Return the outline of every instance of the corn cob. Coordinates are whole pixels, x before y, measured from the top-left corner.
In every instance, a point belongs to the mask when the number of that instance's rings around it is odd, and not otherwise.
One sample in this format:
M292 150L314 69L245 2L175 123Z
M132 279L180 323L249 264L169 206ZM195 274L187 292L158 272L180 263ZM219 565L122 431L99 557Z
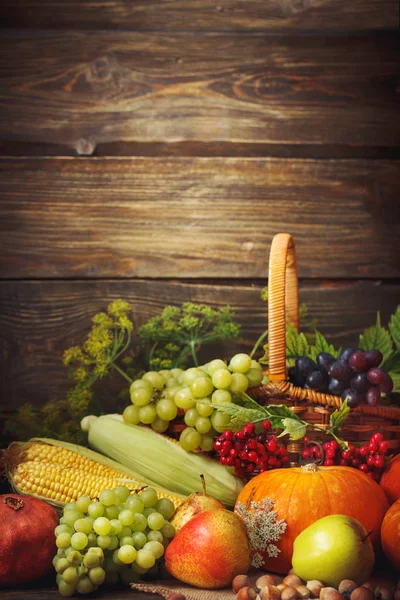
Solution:
M8 478L16 493L28 494L41 498L60 510L65 503L72 502L84 494L95 499L103 489L112 489L119 485L125 485L132 491L148 486L155 488L159 498L166 497L172 500L176 508L185 500L185 496L172 493L113 460L84 447L46 438L35 438L26 443L13 442L6 451L4 459Z
M147 427L126 424L119 415L106 415L90 420L88 428L88 440L91 447L134 470L144 476L150 477L157 484L167 488L176 493L187 495L197 491L202 491L201 475L204 475L208 494L220 500L226 507L232 507L242 487L243 483L224 466L215 460L205 456L184 450L177 441L158 433Z

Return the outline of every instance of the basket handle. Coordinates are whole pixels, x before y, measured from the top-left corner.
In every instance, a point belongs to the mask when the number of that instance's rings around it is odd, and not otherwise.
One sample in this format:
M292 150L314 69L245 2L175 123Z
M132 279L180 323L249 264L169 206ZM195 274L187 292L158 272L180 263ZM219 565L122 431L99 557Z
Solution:
M272 241L269 260L268 293L268 341L269 375L270 381L283 381L287 378L286 359L286 323L290 322L298 332L299 324L298 275L294 239L290 234L280 233L275 235Z

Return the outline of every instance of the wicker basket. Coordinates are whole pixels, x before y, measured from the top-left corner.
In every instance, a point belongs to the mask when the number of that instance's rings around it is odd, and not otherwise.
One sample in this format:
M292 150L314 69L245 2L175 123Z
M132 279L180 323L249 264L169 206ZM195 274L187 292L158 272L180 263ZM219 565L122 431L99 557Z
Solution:
M330 414L343 404L340 397L294 386L288 380L286 361L286 322L290 322L298 331L299 323L298 278L294 239L288 233L280 233L274 236L271 247L269 262L268 301L268 333L269 383L251 390L252 397L262 404L285 404L304 420L323 428L328 427ZM400 451L400 408L395 406L375 406L361 405L351 411L341 431L342 438L356 444L369 440L372 433L380 431L389 444L391 454ZM295 454L302 450L302 443L287 443L288 451ZM312 439L319 440L325 435L312 430Z

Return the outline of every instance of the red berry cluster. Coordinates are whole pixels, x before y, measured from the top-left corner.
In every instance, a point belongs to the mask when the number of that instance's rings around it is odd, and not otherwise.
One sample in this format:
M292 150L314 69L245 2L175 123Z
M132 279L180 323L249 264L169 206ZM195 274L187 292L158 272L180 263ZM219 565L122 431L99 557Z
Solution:
M377 432L371 436L369 442L357 447L349 443L348 450L341 450L338 442L334 440L326 442L322 445L322 449L317 445L311 442L302 450L302 459L321 460L324 466L332 466L336 465L353 467L362 471L377 481L379 480L385 465L385 457L389 449L389 443L386 441L381 433ZM304 441L308 444L309 438L305 436Z
M256 433L256 429L254 423L248 423L240 430L235 433L231 430L227 430L216 439L214 444L214 448L219 455L219 459L221 464L234 467L236 476L243 478L249 478L256 474L269 470L281 467L289 462L289 458L285 447L278 444L276 435L271 433L271 421L265 420L261 423L262 433Z

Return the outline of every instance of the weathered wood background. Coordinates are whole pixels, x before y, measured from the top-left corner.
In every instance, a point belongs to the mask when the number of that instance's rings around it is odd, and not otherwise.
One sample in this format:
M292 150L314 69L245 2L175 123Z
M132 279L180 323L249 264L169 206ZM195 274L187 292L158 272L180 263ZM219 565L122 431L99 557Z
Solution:
M62 357L64 349L85 339L91 316L117 297L131 301L136 327L167 305L189 300L219 306L231 303L243 328L243 340L224 350L249 349L268 323L260 292L267 282L268 253L273 234L288 230L296 239L300 281L300 297L324 334L335 344L356 344L361 330L373 323L379 310L384 324L400 301L400 54L398 0L190 0L103 1L79 0L2 0L0 12L0 385L3 418L28 400L38 407L49 399L62 398L69 385Z

